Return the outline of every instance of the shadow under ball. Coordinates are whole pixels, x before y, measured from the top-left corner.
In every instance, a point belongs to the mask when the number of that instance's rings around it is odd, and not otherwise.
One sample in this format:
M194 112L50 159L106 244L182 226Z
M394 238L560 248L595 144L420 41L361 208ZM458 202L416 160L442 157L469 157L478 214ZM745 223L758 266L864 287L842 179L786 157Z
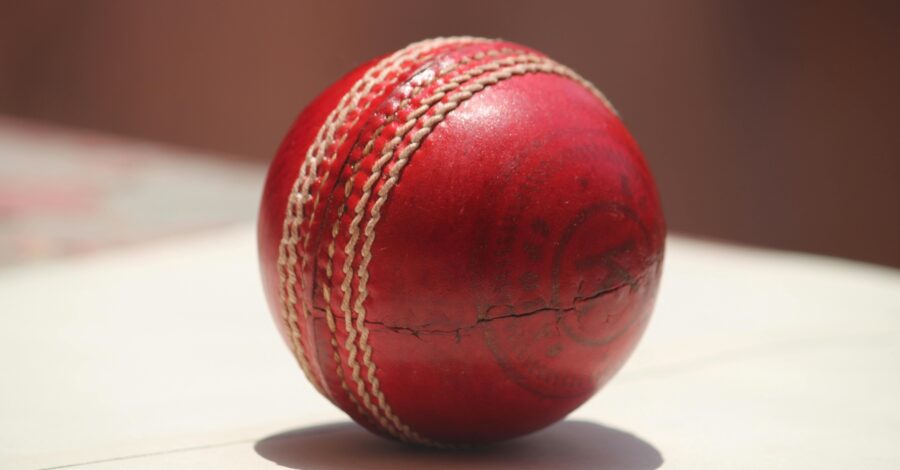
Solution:
M368 430L406 442L434 446L487 443L526 434L558 421L592 396L624 364L648 323L661 275L665 228L655 183L637 146L602 94L569 69L531 49L508 42L471 38L425 40L359 67L332 85L303 111L284 140L269 170L259 217L259 248L265 291L279 330L307 377L317 390Z

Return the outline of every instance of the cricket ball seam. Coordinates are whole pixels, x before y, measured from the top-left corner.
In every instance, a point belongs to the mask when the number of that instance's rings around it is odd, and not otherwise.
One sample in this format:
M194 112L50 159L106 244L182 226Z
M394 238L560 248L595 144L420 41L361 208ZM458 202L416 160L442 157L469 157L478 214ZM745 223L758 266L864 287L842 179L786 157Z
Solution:
M322 144L320 140L317 147L311 146L301 166L298 177L293 186L286 211L281 253L287 253L287 260L279 256L279 266L286 270L288 287L285 287L284 271L279 271L282 287L282 295L287 294L287 299L282 298L286 314L281 315L286 319L291 336L292 350L305 374L319 392L328 397L333 398L325 388L324 376L320 382L310 370L308 355L303 343L305 338L300 337L296 307L296 294L295 290L297 279L295 268L298 254L296 244L299 239L298 229L303 217L302 204L308 196L309 183L314 176L316 168L322 157L317 154ZM405 57L420 49L425 49L441 40L432 40L413 44L382 61L374 67L355 85L352 91L362 88L367 94L379 80L374 79L396 67ZM362 95L358 93L346 102L351 94L347 94L329 116L325 123L319 130L317 140L321 139L327 128L327 139L333 139L333 135L338 126L334 118L339 115L339 121L344 121L350 103L357 105ZM304 302L301 306L304 318L308 318L308 310ZM303 277L301 272L300 281L301 292L304 292ZM289 238L286 246L285 238ZM300 194L296 191L301 188Z
M400 421L386 401L384 395L380 390L380 384L375 374L376 368L371 358L372 351L367 342L369 331L364 325L365 315L357 316L355 329L352 322L353 315L350 309L351 289L353 275L352 264L356 257L355 249L359 234L358 227L374 184L381 178L380 170L390 158L395 150L421 117L452 90L476 76L523 61L536 60L540 58L532 54L523 55L495 60L475 67L450 79L449 82L437 88L435 93L422 101L423 104L411 112L405 122L394 130L395 134L384 147L370 174L362 188L362 193L354 210L354 216L348 231L350 239L344 249L346 256L343 268L345 277L341 287L343 293L341 305L348 331L346 346L348 353L347 363L351 368L351 376L356 383L364 401L368 407L371 399L364 385L367 379L378 402L378 406L382 413L393 425L385 428L397 438L434 446L439 443L421 437ZM366 379L360 378L360 367L356 358L358 351L356 344L357 334L363 354L363 363L368 373ZM359 296L353 312L360 313ZM399 431L400 435L396 435L393 428Z
M330 339L333 357L336 363L336 373L342 389L356 408L360 415L376 420L393 434L392 426L373 410L371 415L365 411L348 386L345 378L336 340L336 325L331 305L331 287L333 272L333 259L335 251L336 238L339 231L340 222L347 207L347 200L352 190L352 182L358 171L359 166L357 161L353 166L344 188L344 199L338 207L334 222L331 229L331 239L327 249L327 260L325 266L326 277L321 284L323 298L325 302L326 322L332 335ZM396 108L401 109L407 107L410 100L418 96L421 91L437 80L455 70L461 66L484 58L514 52L518 49L508 47L483 51L463 57L457 62L441 70L413 88L408 95ZM376 139L380 136L386 126L393 122L396 117L396 113L391 113L379 127L373 132L371 137L363 147L362 154L363 158L371 152L375 144ZM363 397L367 407L371 406L370 399L364 390L364 382L360 380L357 383L357 392ZM307 231L304 249L306 249L309 238ZM328 170L322 180L327 180ZM312 210L315 217L315 203ZM345 323L349 319L345 315ZM345 327L348 331L353 327ZM316 198L320 197L318 192Z
M330 163L337 158L338 151L351 130L362 116L364 112L358 111L349 124L345 122L347 114L351 108L366 109L373 100L369 97L369 103L365 103L365 98L379 85L385 93L390 93L392 81L380 77L392 68L396 75L392 77L389 73L386 77L399 78L409 71L400 67L408 60L410 69L418 65L417 61L445 46L462 47L474 41L474 38L450 38L416 43L405 48L407 57L400 59L376 74L368 75L382 63L368 70L366 75L351 88L351 94L364 81L369 79L367 84L348 102L342 105L349 94L344 96L341 101L329 117L335 114L340 117L335 121L328 121L321 127L316 139L310 147L305 161L313 161L312 170L301 176L306 178L303 184L298 206L300 216L295 225L303 234L302 258L299 277L302 291L304 291L303 279L309 258L308 247L320 197L321 191L315 192L306 231L302 231L304 199L309 197L309 186L315 178L318 165L325 160L325 153L331 153L321 182L328 181L331 169ZM327 286L323 286L323 297L326 302L326 323L330 332L329 342L332 350L332 356L337 365L337 375L340 387L361 417L372 419L363 409L356 398L349 389L344 376L337 344L335 323L330 309L330 292ZM334 138L337 131L341 131L338 138ZM324 380L324 374L319 363L319 368ZM322 133L327 126L328 133ZM333 400L335 396L328 395Z
M369 95L374 88L380 86L389 93L389 86L396 84L378 77L372 76L369 84L357 93L353 99L341 109L341 102L335 109L340 109L338 121L334 122L329 130L329 134L321 138L317 135L317 139L310 147L309 155L306 160L313 162L310 172L305 178L303 185L301 197L299 201L301 218L297 223L302 225L302 207L309 199L309 186L317 177L316 173L319 165L324 161L326 153L330 153L329 163L334 161L350 130L356 125L363 113L359 110L367 108L368 103L359 106L360 102L365 103L367 99L371 102ZM398 73L393 78L398 78L408 71L400 68L406 61L410 61L410 68L420 64L416 61L438 51L445 46L460 48L478 40L468 37L437 39L430 42L422 40L420 49L416 51L412 49L415 44L403 49L408 50L408 56L401 60L397 60L388 70ZM301 271L305 270L309 258L307 249L312 231L306 230L304 234ZM313 226L321 192L317 192L312 198L312 206L308 226ZM349 124L345 122L347 115L352 109L358 111ZM323 183L330 175L331 167L329 164L322 178ZM334 138L337 130L343 131L338 138Z
M299 170L299 174L292 187L287 203L281 242L279 247L278 270L281 289L282 315L290 335L290 348L307 378L322 395L331 398L331 394L325 390L324 380L320 381L310 370L309 358L297 325L299 320L296 307L297 299L295 288L297 281L296 273L298 230L303 218L303 204L308 197L309 185L314 178L319 163L324 159L324 154L319 150L324 142L333 142L335 132L344 121L349 110L357 106L362 97L366 96L376 84L383 83L381 79L385 73L398 70L400 65L411 56L416 58L449 43L467 43L475 40L471 38L439 38L414 43L384 59L370 69L366 73L341 100L320 128L315 142L309 148ZM305 319L309 315L305 303L300 306ZM304 289L302 275L300 275L301 293ZM307 254L303 253L305 264Z
M438 92L423 100L421 106L411 112L407 120L395 130L395 134L382 150L381 155L375 163L362 189L363 191L354 211L354 216L349 228L350 240L345 247L346 257L344 267L345 278L342 285L343 297L342 309L346 319L352 319L349 302L352 297L351 289L353 276L350 267L356 256L355 249L359 234L358 228L375 183L380 179L381 169L408 133L423 115L436 103L445 96L447 91L454 88L480 74L522 61L538 60L539 58L531 54L524 54L519 56L500 59L474 67L466 72L452 77L448 83L438 88ZM379 407L404 434L410 434L394 415L380 390L380 385L375 373L374 362L370 361L372 352L367 343L369 332L364 324L365 314L356 317L356 329L350 329L347 342L348 348L348 362L352 369L352 377L360 384L359 389L363 388L362 383L367 380L371 385ZM359 365L356 361L357 349L354 341L359 333L360 348L363 352L363 363L366 367L367 375L365 380L359 378ZM352 312L360 313L359 295Z
M296 202L301 218L297 223L302 224L303 205L309 200L309 186L317 177L318 166L325 160L325 155L330 153L329 163L336 159L338 150L346 138L350 129L355 125L363 113L357 110L365 109L367 105L359 106L360 102L365 103L373 88L380 86L386 88L393 83L384 79L383 74L397 73L393 78L398 77L401 72L406 72L401 66L410 60L412 66L418 65L415 61L437 51L444 46L452 46L461 47L477 40L469 37L458 38L442 38L423 41L409 45L370 69L366 73L341 100L320 129L316 139L309 148L304 163L313 162L308 172L305 176L301 167L301 178L305 179L302 184L300 196ZM310 214L309 225L312 225L319 199L319 191L313 198L313 204ZM394 62L387 65L376 74L369 75L391 58L395 58ZM346 122L347 114L352 110L358 111L348 125ZM309 230L304 235L304 249L309 245ZM324 181L328 179L330 168L328 166L322 179ZM309 258L305 255L302 260L304 269ZM335 138L336 132L344 129L339 138ZM335 120L331 119L335 116L339 117ZM350 101L345 103L349 96ZM327 132L323 133L327 127Z
M360 163L372 150L376 140L387 125L391 123L396 117L397 113L390 113L385 120L372 134L368 142L364 145L360 161L355 162L352 166L351 172L344 186L344 199L338 207L337 214L331 230L331 239L327 249L328 257L325 266L326 278L322 284L323 296L326 301L326 315L330 329L335 326L331 304L331 288L333 272L333 262L336 240L341 220L347 205L347 199L352 191L354 179L358 172ZM509 47L482 51L463 57L456 62L414 87L395 109L403 109L408 107L409 101L417 96L435 81L464 65L484 58L519 51ZM350 336L349 343L348 365L352 369L355 365L357 372L355 379L357 386L357 391L364 402L365 406L370 409L375 418L383 428L396 437L401 438L392 424L383 418L377 409L372 409L371 398L365 389L365 381L358 377L358 366L355 361L356 353L355 341L356 331L352 328L352 316L344 315L345 328ZM339 362L337 369L339 376L343 377L342 367ZM336 329L331 329L332 336L336 334ZM537 60L537 56L533 56L528 60ZM414 439L421 439L414 436L409 436Z
M451 45L460 48L477 41L477 39L466 37L459 40L451 38L436 47L426 51L415 58L422 58L429 53L436 52L439 46ZM345 132L331 147L333 148L329 162L333 162L337 156L338 149L349 134ZM313 201L310 216L309 225L312 226L315 218L317 206L320 199L321 191L313 195ZM311 231L305 231L304 236L303 245L304 253L306 253L311 235ZM346 126L348 130L354 126L362 115L362 113L358 113L356 117ZM332 168L328 165L321 181L327 181ZM463 63L454 63L452 67L440 74L448 73ZM492 50L490 51L480 52L474 56L489 54L498 52L498 50ZM308 261L308 257L304 257L302 270ZM319 163L325 158L320 154L317 158ZM321 145L321 142L314 142L313 146L317 144ZM376 83L380 85L390 85L383 83ZM370 145L374 141L374 137L370 142ZM391 90L385 90L389 94ZM376 138L380 130L376 132ZM513 49L502 49L508 51ZM415 63L412 65L421 65Z
M552 73L565 76L581 84L587 83L572 71L548 59L541 62L515 65L507 68L500 68L509 61L499 60L483 66L481 72L494 71L462 87L461 91L455 93L444 103L437 105L449 92L459 87L475 75L470 72L459 76L446 85L438 88L436 93L423 101L423 105L411 113L409 119L397 130L397 134L390 142L372 169L372 174L363 187L364 191L355 209L356 214L348 230L351 236L345 251L348 257L345 263L345 275L349 264L355 257L355 245L358 239L362 213L376 183L381 178L381 170L391 158L396 148L424 114L433 108L437 110L434 115L422 119L423 127L412 134L411 140L399 153L398 159L389 172L389 177L378 192L378 198L372 207L369 220L364 231L365 238L361 252L362 256L357 274L359 293L353 310L357 313L356 327L360 329L360 347L363 351L363 362L368 372L367 377L375 394L386 413L392 415L375 374L377 369L371 358L372 350L367 341L369 332L365 325L366 313L364 303L367 296L368 266L372 258L371 248L374 238L374 230L381 216L380 210L399 179L400 172L424 139L451 111L483 89L514 76L537 72ZM350 283L349 277L344 280L345 300ZM409 426L397 425L406 431ZM358 375L354 367L354 378ZM344 309L345 316L350 313ZM399 420L391 420L398 424Z

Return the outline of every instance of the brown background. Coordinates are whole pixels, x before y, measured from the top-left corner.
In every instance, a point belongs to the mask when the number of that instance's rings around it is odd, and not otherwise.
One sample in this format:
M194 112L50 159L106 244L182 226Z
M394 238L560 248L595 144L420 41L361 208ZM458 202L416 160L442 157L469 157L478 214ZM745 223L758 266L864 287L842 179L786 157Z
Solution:
M389 2L167 1L0 2L0 113L52 121L208 149L262 162L268 160L293 117L316 93L357 63L427 36L469 34L510 39L540 49L595 82L616 105L643 148L660 185L671 229L743 242L832 254L900 266L900 7L898 2L717 2L709 1L553 2L415 1Z

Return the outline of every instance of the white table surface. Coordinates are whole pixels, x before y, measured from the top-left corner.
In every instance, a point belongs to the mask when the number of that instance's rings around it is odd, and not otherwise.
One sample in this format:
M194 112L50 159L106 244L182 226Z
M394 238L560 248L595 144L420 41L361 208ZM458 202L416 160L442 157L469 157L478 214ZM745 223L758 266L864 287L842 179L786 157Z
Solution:
M368 435L312 390L280 340L264 304L257 269L253 228L248 225L115 251L0 270L0 468L154 469L205 468L230 469L289 468L714 468L900 468L900 273L894 270L827 258L746 248L670 236L661 296L650 328L628 365L607 387L564 422L533 436L468 454L416 451Z

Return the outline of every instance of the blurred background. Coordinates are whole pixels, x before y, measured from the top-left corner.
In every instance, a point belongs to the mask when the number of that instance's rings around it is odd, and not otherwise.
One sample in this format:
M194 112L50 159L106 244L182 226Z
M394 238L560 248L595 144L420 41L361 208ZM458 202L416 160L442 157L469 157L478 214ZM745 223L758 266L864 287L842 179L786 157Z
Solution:
M363 61L426 37L465 34L504 38L537 48L589 78L612 100L642 147L657 178L671 231L744 243L827 254L900 267L900 3L889 1L765 1L497 2L461 0L372 2L339 0L325 2L173 0L147 2L111 1L0 1L0 263L17 263L253 219L266 164L298 111L333 80Z

